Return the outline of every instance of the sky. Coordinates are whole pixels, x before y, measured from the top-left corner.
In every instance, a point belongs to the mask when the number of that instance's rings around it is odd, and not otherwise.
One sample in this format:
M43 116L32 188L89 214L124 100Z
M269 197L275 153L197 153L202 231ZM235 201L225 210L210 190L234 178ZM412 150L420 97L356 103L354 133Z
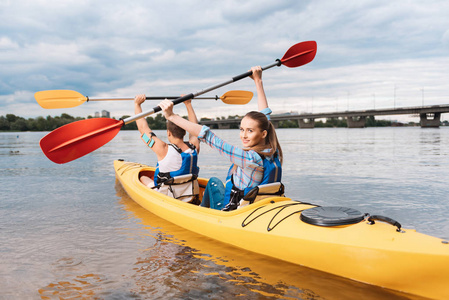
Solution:
M429 105L449 104L449 1L378 0L314 1L280 0L218 1L205 0L161 1L76 0L60 1L38 0L0 0L0 115L13 114L27 118L67 113L73 116L85 117L105 109L115 118L134 114L133 101L87 102L73 108L48 110L40 107L34 97L34 92L46 90L73 90L90 97L131 97L143 93L149 96L173 96L197 92L228 80L249 70L251 66L271 64L296 43L313 40L318 44L317 55L311 63L297 68L275 67L263 72L264 85L270 106L275 113L290 112L326 112ZM218 117L245 113L257 109L256 94L252 101L244 106L229 105L213 100L193 100L198 117ZM251 78L246 78L210 92L203 96L220 96L231 90L245 90L256 92ZM150 110L159 102L152 100L143 104L143 111ZM181 103L174 111L182 115L187 114ZM412 116L402 116L417 122L419 118ZM443 114L442 119L449 120L449 114ZM391 119L402 118L394 115Z

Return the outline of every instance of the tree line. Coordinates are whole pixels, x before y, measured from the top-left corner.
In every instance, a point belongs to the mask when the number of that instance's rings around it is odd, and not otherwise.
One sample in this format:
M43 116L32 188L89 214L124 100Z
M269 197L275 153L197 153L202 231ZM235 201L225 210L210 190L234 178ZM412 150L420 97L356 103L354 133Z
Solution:
M52 131L61 126L77 121L87 119L81 117L74 117L68 114L64 113L59 116L52 116L32 118L25 119L25 118L11 114L6 114L6 116L0 116L0 131ZM166 118L161 114L157 114L155 117L150 116L146 118L150 128L157 130L160 129L166 129ZM341 118L331 118L333 119L328 119L324 122L320 120L315 122L315 127L347 127L347 123L345 119ZM388 120L376 120L373 116L366 119L366 127L375 127L392 126L392 122ZM299 128L298 123L295 121L287 120L279 122L279 128ZM122 127L122 130L137 130L137 126L135 122L132 122ZM231 116L218 118L216 119L231 119L242 118L242 116L235 115ZM238 124L233 124L231 128L238 128ZM211 120L207 118L203 118L199 121L208 120ZM126 115L120 119L124 119L130 116ZM91 115L86 118L88 119L93 118ZM411 122L409 125L417 125ZM444 121L442 125L448 125Z
M0 116L0 131L52 131L62 126L77 121L84 120L87 118L75 117L65 113L64 113L59 116L49 116L45 117L40 116L36 118L28 118L28 119L12 114L7 114L4 116ZM150 116L146 118L146 119L151 129L166 129L166 121L162 114L157 114L154 118ZM137 126L135 122L133 122L122 127L123 130L137 130ZM120 119L124 119L130 116L124 116ZM87 119L93 118L92 116L88 116Z

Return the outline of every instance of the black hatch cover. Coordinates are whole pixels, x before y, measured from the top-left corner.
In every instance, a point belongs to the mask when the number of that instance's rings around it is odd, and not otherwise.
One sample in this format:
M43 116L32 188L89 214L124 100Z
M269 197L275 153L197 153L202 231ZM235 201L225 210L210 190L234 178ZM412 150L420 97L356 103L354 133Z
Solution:
M353 224L360 222L364 219L364 214L357 210L351 208L341 207L316 207L305 210L301 213L300 218L303 222L314 225L327 227L332 226L346 225Z

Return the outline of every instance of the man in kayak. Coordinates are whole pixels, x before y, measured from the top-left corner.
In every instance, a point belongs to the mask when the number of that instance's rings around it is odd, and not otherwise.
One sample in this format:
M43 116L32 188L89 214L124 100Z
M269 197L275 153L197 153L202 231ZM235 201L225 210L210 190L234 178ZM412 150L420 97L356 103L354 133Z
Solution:
M229 159L232 164L229 170L225 186L220 179L214 177L210 179L206 187L201 205L207 207L229 211L237 208L241 199L253 188L261 184L280 182L282 171L281 167L282 159L282 151L273 125L269 120L270 109L264 92L262 78L262 67L251 67L252 74L250 77L254 80L258 96L258 107L260 112L251 111L241 121L240 128L241 148L228 144L213 133L209 127L188 121L173 113L173 102L166 100L162 101L159 105L162 109L167 120L172 122L183 128L193 136L196 136L211 147L218 150L221 154Z
M191 174L197 176L199 171L197 164L197 158L200 148L198 137L189 134L189 141L184 143L184 137L186 133L184 129L167 120L167 132L168 144L158 138L154 132L150 128L145 118L135 120L142 139L152 151L156 154L158 162L156 171L153 179L147 176L141 176L140 180L145 185L151 188L157 187L158 188L169 179L178 176ZM184 102L187 109L189 121L195 124L198 124L197 118L190 100ZM135 114L142 113L141 105L147 97L143 94L136 96L134 100ZM179 198L185 195L174 195L171 187L168 189L159 189L159 191L166 193L170 190L170 195ZM183 188L178 186L175 188Z

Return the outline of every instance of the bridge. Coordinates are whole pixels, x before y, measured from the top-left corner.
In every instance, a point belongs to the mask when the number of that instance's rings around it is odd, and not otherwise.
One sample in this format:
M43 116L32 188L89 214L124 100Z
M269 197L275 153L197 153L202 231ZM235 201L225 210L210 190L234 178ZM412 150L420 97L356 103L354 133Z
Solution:
M348 128L362 128L366 126L366 117L385 115L420 115L420 127L432 127L437 128L440 126L441 114L449 112L449 105L433 105L431 106L403 107L401 108L376 109L338 112L316 113L289 114L271 115L271 120L275 127L278 127L280 121L296 121L300 128L314 128L316 118L317 119L344 118L347 120ZM221 129L231 128L231 124L239 124L241 119L239 117L234 119L210 120L200 121L200 124L214 127Z

